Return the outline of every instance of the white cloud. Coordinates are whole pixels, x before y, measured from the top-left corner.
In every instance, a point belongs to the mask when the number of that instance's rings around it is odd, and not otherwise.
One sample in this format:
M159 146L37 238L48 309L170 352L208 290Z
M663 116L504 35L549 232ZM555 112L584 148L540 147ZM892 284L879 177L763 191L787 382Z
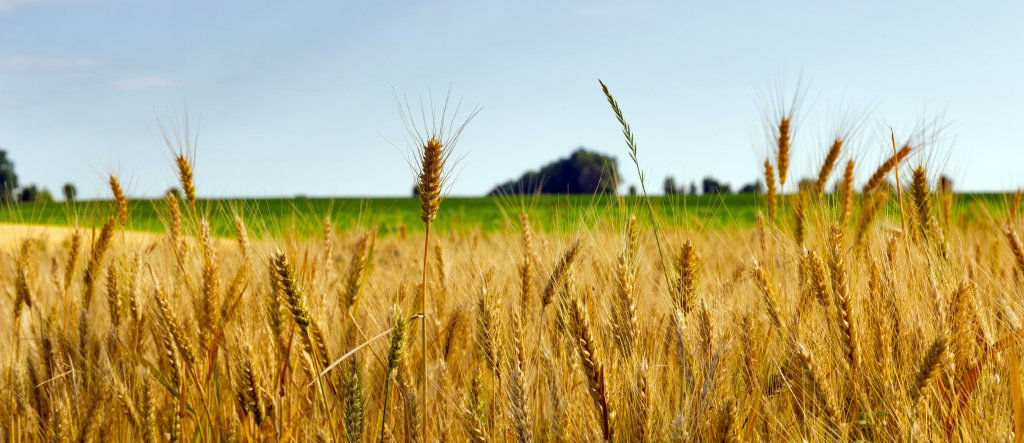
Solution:
M30 56L24 56L18 56L0 57L0 71L63 71L92 68L100 65L99 61L94 59L81 57ZM10 0L0 0L0 11L3 11L3 4L13 2Z
M113 81L113 86L118 89L127 91L164 88L171 85L172 83L169 79L158 76L138 76L134 77L128 77Z

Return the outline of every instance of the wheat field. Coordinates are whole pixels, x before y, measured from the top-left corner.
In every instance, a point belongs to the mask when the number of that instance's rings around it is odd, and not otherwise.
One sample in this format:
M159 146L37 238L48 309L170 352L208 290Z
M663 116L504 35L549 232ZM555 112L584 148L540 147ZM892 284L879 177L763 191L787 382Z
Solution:
M1023 441L1024 425L1020 354L1024 248L1019 237L1019 192L997 216L963 218L953 210L956 195L914 160L915 146L893 147L892 158L878 166L843 162L842 139L824 151L824 162L815 187L788 194L790 119L781 117L773 141L778 145L764 165L768 191L760 202L757 227L715 228L659 224L649 204L623 205L615 223L581 227L570 237L532 229L527 204L498 233L468 229L431 232L430 226L443 206L447 160L459 131L423 131L415 159L424 233L379 236L372 226L337 231L327 218L319 238L250 239L244 216L234 217L234 238L211 236L209 215L198 210L190 155L175 157L183 196L169 194L162 212L166 233L140 236L123 228L132 216L118 179L109 178L114 208L103 226L82 226L59 238L27 237L0 264L5 295L0 308L0 436L7 441L519 441ZM605 88L636 165L637 144L617 102ZM866 183L854 183L854 167L874 172ZM836 174L837 192L823 192ZM880 184L898 177L894 191Z

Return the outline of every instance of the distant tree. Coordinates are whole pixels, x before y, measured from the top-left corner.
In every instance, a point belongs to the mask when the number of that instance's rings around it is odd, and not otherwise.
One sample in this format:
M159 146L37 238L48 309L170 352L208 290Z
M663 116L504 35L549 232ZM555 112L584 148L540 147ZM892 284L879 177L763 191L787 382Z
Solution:
M688 194L691 195L697 195L697 187L695 182L691 181L689 185L689 189Z
M711 177L706 177L702 180L703 192L705 194L727 194L731 193L731 188L729 184L722 183Z
M938 183L938 191L944 193L951 193L953 190L953 181L951 177L944 175L940 175Z
M66 202L72 203L76 201L77 197L77 189L74 184L69 182L64 184L62 188L63 197Z
M419 197L420 193L419 187L418 184L413 184L412 189L412 196L415 197Z
M14 201L15 191L18 187L18 180L14 164L8 157L6 150L0 148L0 203L5 203Z
M175 187L170 187L165 194L165 195L169 194L174 196L175 197L177 201L181 202L183 197L182 196L182 192L179 188Z
M615 194L620 181L615 158L581 148L579 148L568 157L557 160L544 166L538 171L531 171L524 174L518 179L501 184L490 191L489 195L532 193L537 192L547 194L563 193L578 194Z
M51 203L55 200L50 190L46 188L42 188L39 192L37 196L37 202L44 203Z
M628 186L628 192L630 196L637 196L638 192L636 185L632 184Z
M665 195L673 195L677 193L677 188L675 180L673 176L667 176L664 181L663 186L663 191Z
M18 194L18 201L24 203L35 203L33 202L47 203L53 201L53 197L49 190L45 189L41 189L34 184L21 188Z
M738 192L742 194L749 193L760 194L764 192L762 183L759 179L755 181L744 185L740 188Z

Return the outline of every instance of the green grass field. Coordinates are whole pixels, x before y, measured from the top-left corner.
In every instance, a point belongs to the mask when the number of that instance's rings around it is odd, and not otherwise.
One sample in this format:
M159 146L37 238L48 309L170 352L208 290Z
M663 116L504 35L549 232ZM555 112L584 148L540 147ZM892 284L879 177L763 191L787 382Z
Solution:
M385 236L406 228L410 232L423 229L419 219L419 200L412 198L268 198L264 199L208 199L198 201L197 209L209 219L216 235L233 235L233 214L242 214L254 236L276 236L293 233L303 236L320 235L324 218L329 216L337 229L376 226ZM641 199L634 197L579 195L547 195L524 197L450 197L444 201L436 225L439 230L475 228L488 232L505 228L511 216L514 220L522 207L526 209L535 228L551 232L574 232L583 227L600 227L604 223L621 222L626 213L647 214ZM760 195L746 194L652 197L652 203L662 223L671 226L686 225L697 228L739 228L755 224L757 210L763 203ZM60 202L5 205L0 210L0 222L89 227L101 225L114 211L113 201L95 200L68 204ZM129 230L157 232L164 230L167 211L164 199L131 200ZM1007 196L1003 194L957 194L956 199L959 217L974 219L1005 211Z

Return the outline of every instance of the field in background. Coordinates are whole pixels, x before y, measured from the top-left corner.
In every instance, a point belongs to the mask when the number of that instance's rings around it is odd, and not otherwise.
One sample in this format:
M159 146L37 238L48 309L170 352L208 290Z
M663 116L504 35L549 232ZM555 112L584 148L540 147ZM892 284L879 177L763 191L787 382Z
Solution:
M419 217L419 200L415 198L267 198L263 199L211 199L198 201L199 212L208 218L215 236L230 236L234 234L233 215L240 214L246 219L254 237L276 237L293 232L303 237L321 235L323 218L329 216L334 226L343 230L376 226L381 235L397 234L400 230L423 231ZM509 222L517 222L519 213L524 206L535 228L546 232L569 233L584 227L600 226L604 223L620 224L629 208L637 208L640 202L636 197L578 195L548 195L523 197L451 197L444 201L445 210L440 212L435 227L446 232L453 229L478 228L485 232L494 232L510 227ZM756 223L756 213L764 198L753 194L652 197L652 202L662 222L668 225L710 229L751 227ZM0 223L33 224L88 227L101 226L114 210L114 201L81 201L72 205L60 202L9 205L0 207ZM990 193L986 194L957 194L955 201L960 222L970 223L1004 213L1011 195ZM129 200L131 217L126 229L149 232L166 231L166 202L159 200ZM889 203L889 213L895 213L895 203Z

